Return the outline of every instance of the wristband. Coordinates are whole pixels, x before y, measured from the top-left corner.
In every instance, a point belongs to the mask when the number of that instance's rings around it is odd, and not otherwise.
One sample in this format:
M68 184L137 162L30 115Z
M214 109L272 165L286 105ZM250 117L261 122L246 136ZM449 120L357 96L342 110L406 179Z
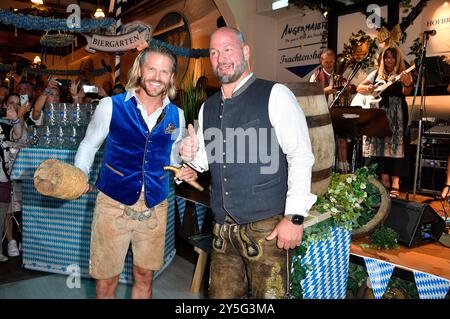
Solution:
M47 88L46 87L43 93L44 96L48 96L50 92L51 91Z
M12 120L11 123L13 125L19 124L20 123L20 119L18 117L16 120Z

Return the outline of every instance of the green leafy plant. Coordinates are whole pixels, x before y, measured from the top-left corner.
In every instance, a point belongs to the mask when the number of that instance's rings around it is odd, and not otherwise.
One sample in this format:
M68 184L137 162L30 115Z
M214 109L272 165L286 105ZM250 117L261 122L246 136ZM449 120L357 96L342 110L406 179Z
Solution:
M369 237L369 239L370 245L378 249L386 250L389 249L394 249L398 247L397 241L399 237L399 235L393 229L384 227L385 226L381 226L375 230Z
M198 114L202 104L207 98L205 90L201 87L194 86L194 74L192 74L187 83L184 89L180 94L181 94L180 98L185 117L186 121L186 127L188 123L189 124L193 124L198 118Z
M330 182L327 193L318 197L317 201L313 208L320 213L331 212L333 221L335 226L349 229L361 227L371 220L376 213L381 201L381 195L378 189L372 185L367 181L369 176L375 176L376 165L372 165L368 167L363 167L355 171L355 174L342 174L338 173L333 175Z
M353 263L349 263L347 289L351 291L353 295L353 296L357 296L358 289L367 281L368 275L366 270L363 266L357 265Z
M300 245L294 249L294 256L292 262L292 267L293 267L290 280L290 299L303 299L303 289L301 283L306 277L308 268L311 269L311 265L306 267L301 264L301 260L306 254L308 248L304 245Z
M293 259L293 270L291 278L291 285L290 289L292 298L302 298L303 294L303 290L300 282L306 278L307 271L312 269L310 265L301 266L301 260L306 254L308 246L319 241L323 241L330 240L332 236L332 231L334 227L344 228L350 231L354 228L358 228L370 221L377 212L381 202L381 195L379 189L368 182L369 177L375 177L377 165L373 164L367 167L362 167L356 170L354 174L345 174L337 173L332 176L328 188L327 193L319 196L316 203L311 209L321 213L326 213L331 212L332 217L321 222L306 228L303 235L302 245L294 250Z

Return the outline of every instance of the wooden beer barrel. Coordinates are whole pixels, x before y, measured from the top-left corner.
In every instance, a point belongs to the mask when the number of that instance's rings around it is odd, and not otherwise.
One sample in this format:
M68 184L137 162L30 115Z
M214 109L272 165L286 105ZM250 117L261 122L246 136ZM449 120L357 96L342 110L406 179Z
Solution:
M286 84L296 97L306 117L312 149L315 158L315 162L312 171L311 192L317 195L321 195L327 192L328 187L333 170L333 165L335 153L335 144L334 133L328 108L323 90L318 83L298 82Z
M376 214L372 217L368 223L358 228L352 229L352 238L354 239L362 237L368 235L373 231L380 225L381 225L388 216L390 212L391 208L391 201L390 196L384 186L380 181L373 177L369 177L368 182L377 188L380 193L381 199L380 205L378 209Z
M43 195L70 200L79 198L86 190L88 183L88 178L81 169L74 166L55 159L47 159L40 164L34 174L34 185L37 191Z

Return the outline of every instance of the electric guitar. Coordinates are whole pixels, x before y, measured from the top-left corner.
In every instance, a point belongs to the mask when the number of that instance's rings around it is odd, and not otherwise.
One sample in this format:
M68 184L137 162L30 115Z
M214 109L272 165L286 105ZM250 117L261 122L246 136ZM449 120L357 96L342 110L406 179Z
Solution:
M379 102L382 100L381 95L385 90L400 79L401 75L392 76L386 81L383 80L376 82L374 92L370 95L365 95L358 92L352 100L351 106L359 106L363 108L378 108ZM415 64L406 69L404 72L408 73L415 69Z

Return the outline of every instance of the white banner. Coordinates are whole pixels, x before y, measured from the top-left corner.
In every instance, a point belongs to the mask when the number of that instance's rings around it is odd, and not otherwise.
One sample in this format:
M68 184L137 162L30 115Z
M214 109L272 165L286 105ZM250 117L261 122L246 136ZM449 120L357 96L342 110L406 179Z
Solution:
M149 30L145 29L141 31L136 30L125 34L114 36L110 36L100 35L94 34L92 37L84 35L88 43L85 48L87 52L94 53L97 51L108 52L117 52L126 51L137 48L138 46L145 45L148 32Z
M326 42L322 42L322 33L327 30L326 20L319 11L312 11L308 10L305 15L278 21L278 59L277 80L283 82L300 81L308 81L312 71L320 65L320 60L321 48L326 46Z
M450 53L450 4L446 1L442 0L436 1L437 0L429 2L422 12L422 32L426 30L435 30L437 35L429 37L429 45L427 51L427 56L445 55Z

